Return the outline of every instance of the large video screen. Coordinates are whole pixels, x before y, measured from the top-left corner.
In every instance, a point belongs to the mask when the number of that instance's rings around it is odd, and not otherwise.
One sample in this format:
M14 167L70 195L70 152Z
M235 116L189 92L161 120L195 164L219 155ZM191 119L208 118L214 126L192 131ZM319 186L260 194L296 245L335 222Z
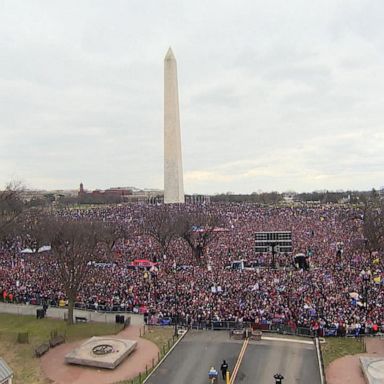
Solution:
M264 252L271 252L273 247L275 248L275 252L282 253L292 253L292 233L289 231L272 231L270 232L255 232L255 251L263 253Z

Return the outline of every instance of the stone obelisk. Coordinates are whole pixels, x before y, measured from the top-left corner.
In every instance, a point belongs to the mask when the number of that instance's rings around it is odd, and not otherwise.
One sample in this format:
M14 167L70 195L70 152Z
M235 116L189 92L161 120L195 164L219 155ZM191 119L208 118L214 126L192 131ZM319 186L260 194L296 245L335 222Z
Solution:
M179 106L177 71L177 66L176 59L170 47L164 59L164 203L184 203L183 171L182 166L181 138L180 129Z

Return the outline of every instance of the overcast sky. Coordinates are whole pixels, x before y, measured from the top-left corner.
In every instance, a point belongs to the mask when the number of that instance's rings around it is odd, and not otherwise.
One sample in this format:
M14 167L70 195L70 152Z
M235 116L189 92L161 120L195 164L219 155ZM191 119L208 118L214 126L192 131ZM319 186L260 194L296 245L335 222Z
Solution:
M86 0L0 0L0 186L11 180L21 180L30 188L55 189L75 189L81 182L90 189L114 186L163 188L163 58L171 45L178 63L180 107L185 192L190 193L277 191L310 191L320 189L368 189L384 185L384 1L356 0L256 0L238 1Z

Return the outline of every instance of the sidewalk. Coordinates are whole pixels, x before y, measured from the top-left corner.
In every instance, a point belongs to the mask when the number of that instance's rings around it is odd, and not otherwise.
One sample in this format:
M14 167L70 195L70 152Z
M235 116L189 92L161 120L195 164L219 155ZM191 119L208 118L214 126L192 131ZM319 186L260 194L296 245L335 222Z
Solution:
M378 338L366 338L366 345L367 353L344 357L336 360L331 363L326 370L326 378L328 384L366 384L361 368L359 357L362 356L384 356L384 339Z
M139 337L140 326L129 326L117 335L112 336L118 338L125 338L138 341L138 343L135 351L114 370L102 369L66 364L64 360L66 354L84 342L84 340L72 343L66 343L56 347L45 354L41 359L40 364L45 375L55 384L109 384L134 378L140 373L144 372L147 366L152 368L152 360L157 361L158 354L159 350L156 345L149 341Z

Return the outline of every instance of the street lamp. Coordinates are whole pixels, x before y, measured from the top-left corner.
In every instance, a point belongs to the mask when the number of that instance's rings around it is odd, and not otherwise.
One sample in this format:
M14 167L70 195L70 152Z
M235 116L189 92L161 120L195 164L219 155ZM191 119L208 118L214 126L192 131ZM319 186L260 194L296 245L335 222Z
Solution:
M275 380L275 384L282 384L282 380L285 378L279 373L278 373L273 376Z

